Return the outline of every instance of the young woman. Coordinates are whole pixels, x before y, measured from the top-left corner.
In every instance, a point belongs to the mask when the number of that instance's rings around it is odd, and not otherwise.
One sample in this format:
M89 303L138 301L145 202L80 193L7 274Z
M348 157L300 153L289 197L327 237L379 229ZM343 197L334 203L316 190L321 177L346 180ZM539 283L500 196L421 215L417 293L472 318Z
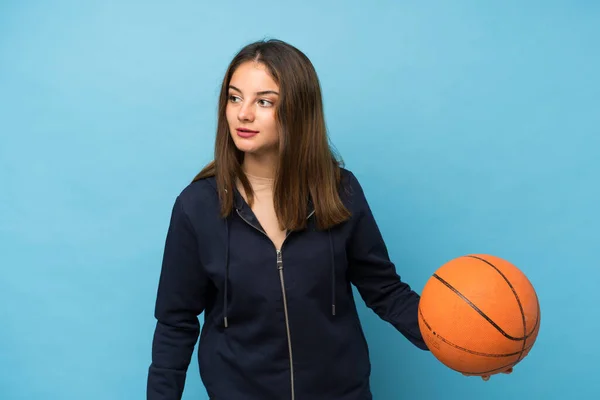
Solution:
M211 399L226 400L321 400L371 400L369 353L353 297L352 286L356 287L366 305L420 349L428 350L419 332L417 311L420 296L399 278L356 176L342 167L330 148L324 120L320 84L312 64L304 54L284 41L270 40L249 44L234 57L226 73L220 95L214 160L176 197L166 241L155 312L157 319L147 391L149 400L181 399L191 354L200 335L198 354L201 379ZM204 311L204 322L200 333L198 316Z

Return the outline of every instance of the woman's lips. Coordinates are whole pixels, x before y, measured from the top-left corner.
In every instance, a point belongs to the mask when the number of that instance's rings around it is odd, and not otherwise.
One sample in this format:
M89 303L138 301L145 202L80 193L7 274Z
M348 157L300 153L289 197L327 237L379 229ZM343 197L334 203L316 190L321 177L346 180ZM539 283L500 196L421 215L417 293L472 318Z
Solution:
M236 131L238 136L242 138L250 138L258 134L260 132L244 128L237 128Z

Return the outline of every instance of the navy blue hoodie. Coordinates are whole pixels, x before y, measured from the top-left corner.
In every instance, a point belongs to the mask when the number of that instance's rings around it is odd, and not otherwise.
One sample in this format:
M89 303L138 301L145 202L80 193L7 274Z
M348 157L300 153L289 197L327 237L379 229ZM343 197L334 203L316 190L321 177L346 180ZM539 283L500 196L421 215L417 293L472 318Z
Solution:
M188 368L195 344L199 337L198 358L201 378L210 398L218 400L371 400L369 350L360 324L352 289L354 284L367 306L381 318L391 324L418 348L428 350L419 331L417 312L420 296L401 280L388 256L387 249L359 182L351 172L342 168L341 197L353 216L347 221L329 230L317 231L312 204L308 204L306 229L289 233L279 252L264 232L250 208L236 189L233 213L225 219L219 215L220 206L214 178L201 179L187 186L175 200L166 241L155 310L156 322L147 386L147 400L173 400L181 398ZM200 333L198 316L203 312L204 320Z

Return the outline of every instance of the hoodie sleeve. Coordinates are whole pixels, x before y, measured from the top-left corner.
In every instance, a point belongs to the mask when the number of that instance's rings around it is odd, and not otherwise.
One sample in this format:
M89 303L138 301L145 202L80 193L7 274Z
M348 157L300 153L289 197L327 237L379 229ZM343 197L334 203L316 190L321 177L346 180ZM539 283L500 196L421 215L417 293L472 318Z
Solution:
M406 283L401 281L394 264L390 260L387 248L360 184L354 175L350 174L350 183L352 194L352 208L356 219L349 249L349 260L350 278L368 307L374 311L380 318L390 323L413 344L422 350L428 350L427 346L423 340L418 324L418 307L420 296Z
M204 295L208 280L199 260L197 240L189 219L182 206L179 196L174 205L166 238L155 306L155 316L157 321L152 344L152 361L149 368L147 384L147 400L178 400L182 397L187 371L196 341L199 335L199 326L198 315L204 310L205 304Z

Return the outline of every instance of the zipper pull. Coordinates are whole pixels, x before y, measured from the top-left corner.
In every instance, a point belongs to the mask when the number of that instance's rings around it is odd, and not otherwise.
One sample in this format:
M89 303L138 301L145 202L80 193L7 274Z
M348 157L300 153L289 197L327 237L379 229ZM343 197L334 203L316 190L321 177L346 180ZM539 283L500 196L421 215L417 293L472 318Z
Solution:
M283 268L282 255L280 250L277 250L277 266L278 270L282 270Z

